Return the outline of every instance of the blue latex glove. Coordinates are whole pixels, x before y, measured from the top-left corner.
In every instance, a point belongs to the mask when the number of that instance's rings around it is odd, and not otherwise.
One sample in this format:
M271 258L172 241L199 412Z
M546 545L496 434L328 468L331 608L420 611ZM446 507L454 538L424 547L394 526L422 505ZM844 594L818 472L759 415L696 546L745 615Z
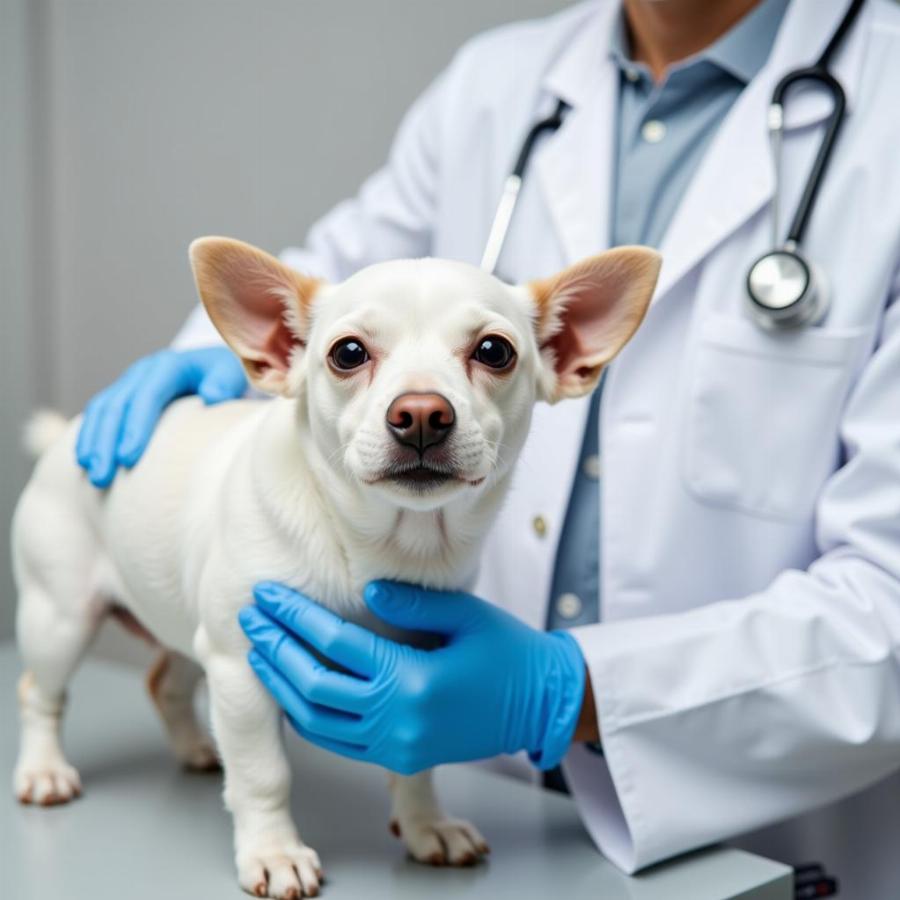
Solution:
M363 595L374 615L400 628L443 634L443 647L425 651L391 641L344 620L297 592L271 582L258 585L254 592L257 605L242 608L239 621L253 644L248 658L252 666L301 736L329 750L407 775L443 763L473 760L526 749L540 769L556 766L568 750L580 713L585 683L585 663L576 641L567 632L539 632L485 601L467 594L430 591L398 583L370 582ZM297 638L346 669L346 673L326 668Z
M247 387L247 378L239 361L228 347L210 347L186 351L164 350L138 360L118 380L94 397L87 405L76 445L77 462L87 471L90 481L97 487L106 488L111 483L119 466L131 468L141 457L165 408L179 397L197 392L208 405L243 396Z

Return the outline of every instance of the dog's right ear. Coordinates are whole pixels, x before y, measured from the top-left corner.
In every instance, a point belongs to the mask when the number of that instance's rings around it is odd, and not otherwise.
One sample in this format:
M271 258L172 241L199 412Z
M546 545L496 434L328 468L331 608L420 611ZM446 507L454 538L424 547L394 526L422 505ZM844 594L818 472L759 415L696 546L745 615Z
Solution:
M246 243L223 237L205 237L193 241L189 251L194 276L201 299L214 325L231 348L239 357L253 386L270 394L290 395L292 391L288 376L291 363L306 341L311 303L322 282L302 275L284 265L272 256Z
M527 285L534 306L535 328L543 361L542 398L552 403L564 398L584 396L596 388L603 369L628 341L642 321L655 288L661 264L661 256L650 248L621 246L582 260L556 275Z

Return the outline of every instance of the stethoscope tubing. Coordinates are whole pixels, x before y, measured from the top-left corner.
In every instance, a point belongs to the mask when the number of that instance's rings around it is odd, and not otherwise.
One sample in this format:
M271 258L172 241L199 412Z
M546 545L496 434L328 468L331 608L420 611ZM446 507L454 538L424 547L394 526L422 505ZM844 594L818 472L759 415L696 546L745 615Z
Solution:
M527 168L537 141L545 132L554 133L558 130L569 107L568 103L560 99L551 115L535 123L526 135L512 171L505 181L485 246L481 262L481 268L490 273L494 273L501 252L503 248Z
M810 66L790 71L783 76L774 89L769 108L767 123L772 147L775 172L775 184L773 200L773 246L781 248L799 257L810 273L815 269L799 255L798 248L803 239L843 123L846 111L846 96L842 86L829 70L830 62L863 5L864 0L852 0L845 14L818 60ZM825 89L832 99L832 109L826 121L825 132L785 238L780 242L779 208L781 197L781 150L784 127L784 104L788 91L801 82L813 83ZM558 130L569 107L561 98L551 115L535 123L526 135L511 172L506 178L484 249L480 267L493 274L507 237L518 201L527 167L538 139L546 133L554 133ZM757 317L766 313L764 308L756 308ZM799 321L806 325L807 319L801 317ZM751 297L756 305L760 307L759 301Z

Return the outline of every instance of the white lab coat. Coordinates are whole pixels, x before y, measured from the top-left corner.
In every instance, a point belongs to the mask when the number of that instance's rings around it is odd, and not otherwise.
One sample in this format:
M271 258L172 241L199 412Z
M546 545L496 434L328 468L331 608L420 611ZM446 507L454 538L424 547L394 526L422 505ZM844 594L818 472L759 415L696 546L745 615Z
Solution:
M868 1L832 67L847 91L849 114L810 224L806 250L827 278L833 305L824 325L785 335L766 334L748 319L742 301L748 264L770 247L773 174L765 125L773 85L785 72L814 60L835 28L849 0L793 0L768 62L724 119L667 232L659 287L644 326L609 371L602 406L602 624L575 630L592 676L606 759L576 747L566 760L568 776L587 828L602 851L627 872L706 843L732 838L785 861L821 860L841 877L851 900L885 900L899 895L900 769L900 302L900 5L887 0ZM335 279L375 260L429 254L478 262L502 183L529 127L562 97L572 106L557 134L540 142L529 170L498 271L514 281L545 275L607 245L617 74L606 53L617 2L577 5L549 19L500 28L469 43L405 118L387 166L313 228L304 249L285 252L287 261ZM587 401L539 407L511 495L486 545L479 591L539 628L545 621L554 557L583 431ZM794 209L831 104L818 90L808 89L792 93L787 105L784 156L785 204ZM178 340L182 346L211 340L209 323L197 312Z

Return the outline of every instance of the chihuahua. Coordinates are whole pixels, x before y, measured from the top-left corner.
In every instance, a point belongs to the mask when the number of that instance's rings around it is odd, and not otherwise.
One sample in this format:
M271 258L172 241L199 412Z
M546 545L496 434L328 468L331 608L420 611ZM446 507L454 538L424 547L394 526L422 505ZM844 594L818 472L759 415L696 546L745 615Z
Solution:
M147 682L179 760L192 769L225 768L225 802L233 817L238 883L252 895L284 899L316 895L323 872L316 852L301 840L289 812L290 771L282 745L279 709L246 662L249 645L236 619L257 580L281 580L349 619L400 640L418 638L393 632L366 612L361 590L370 579L395 579L441 589L464 589L473 582L481 544L510 480L514 462L528 434L533 403L587 395L642 320L656 284L660 257L648 248L620 247L587 259L547 279L513 287L468 264L435 259L391 261L365 268L338 285L300 275L253 246L210 236L193 242L189 254L202 303L256 388L277 398L205 407L196 397L178 401L165 413L141 463L102 493L89 485L74 459L78 425L47 413L32 423L31 442L39 461L16 509L13 527L14 568L19 594L17 635L25 670L20 682L21 741L13 788L21 803L62 804L81 794L80 777L64 756L59 734L67 684L104 616L112 613L154 639L162 649ZM488 850L474 826L443 814L426 773L391 778L392 826L414 858L436 864L469 865ZM208 682L215 747L195 716L192 693L204 672Z

